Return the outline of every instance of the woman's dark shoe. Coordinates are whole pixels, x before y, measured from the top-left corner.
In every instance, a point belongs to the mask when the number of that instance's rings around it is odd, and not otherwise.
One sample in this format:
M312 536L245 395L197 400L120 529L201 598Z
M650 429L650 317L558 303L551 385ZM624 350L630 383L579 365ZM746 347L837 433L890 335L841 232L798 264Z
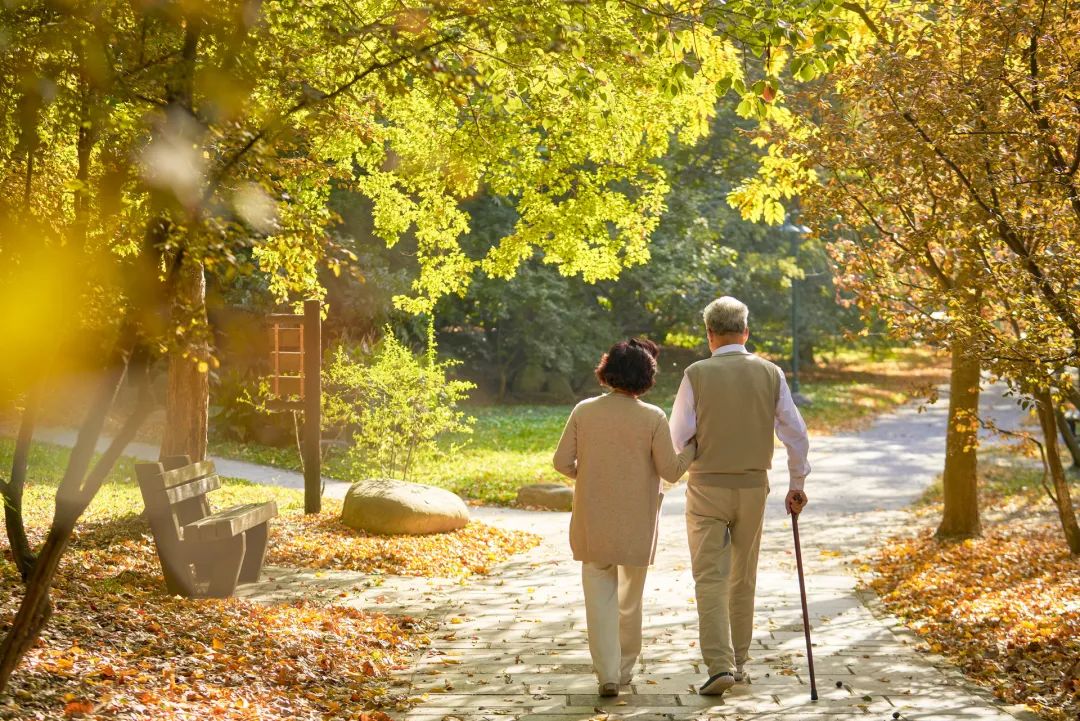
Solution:
M617 697L619 694L619 688L617 683L605 683L600 685L599 690L599 696L604 697Z

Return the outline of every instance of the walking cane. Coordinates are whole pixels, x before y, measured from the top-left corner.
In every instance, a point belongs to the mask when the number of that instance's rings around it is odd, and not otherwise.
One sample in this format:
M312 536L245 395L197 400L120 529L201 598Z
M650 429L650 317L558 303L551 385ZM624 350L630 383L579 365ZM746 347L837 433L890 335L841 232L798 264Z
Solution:
M807 603L805 583L798 526L798 513L792 513L791 517L801 599L803 622L805 637L811 689L811 700L815 702L818 698L815 678Z

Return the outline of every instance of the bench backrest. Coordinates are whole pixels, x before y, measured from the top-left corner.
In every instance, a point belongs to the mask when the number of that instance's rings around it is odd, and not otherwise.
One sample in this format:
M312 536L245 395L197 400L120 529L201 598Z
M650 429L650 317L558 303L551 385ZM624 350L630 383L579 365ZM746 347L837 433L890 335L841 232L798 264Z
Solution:
M161 463L140 463L135 466L136 474L146 508L146 513L156 540L160 543L180 543L183 539L183 526L211 515L211 511L205 494L222 487L212 461L203 461L193 464L185 463L186 457L166 458Z
M160 463L135 463L136 476L146 508L146 514L157 548L166 584L170 592L191 596L195 588L194 563L196 559L189 545L183 541L183 526L211 515L206 493L221 487L212 462L206 461L192 464L187 456L164 457Z

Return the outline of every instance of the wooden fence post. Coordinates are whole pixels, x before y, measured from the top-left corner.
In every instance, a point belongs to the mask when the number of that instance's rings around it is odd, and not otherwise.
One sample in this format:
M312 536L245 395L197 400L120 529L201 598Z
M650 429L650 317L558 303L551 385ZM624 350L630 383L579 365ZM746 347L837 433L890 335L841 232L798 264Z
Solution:
M304 351L303 361L304 411L303 461L305 494L305 514L319 513L321 509L321 365L322 359L321 336L321 302L317 300L305 300L304 305L303 333Z

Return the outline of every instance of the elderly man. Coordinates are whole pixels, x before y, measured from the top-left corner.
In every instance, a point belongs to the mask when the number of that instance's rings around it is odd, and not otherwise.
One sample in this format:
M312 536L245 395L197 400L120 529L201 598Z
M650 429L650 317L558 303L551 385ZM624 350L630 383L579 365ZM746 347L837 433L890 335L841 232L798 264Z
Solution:
M752 635L757 565L774 443L773 431L787 448L790 485L786 500L787 513L800 513L807 500L802 488L809 469L807 428L793 401L782 371L775 365L745 350L749 335L747 306L733 297L722 297L710 303L703 311L711 357L687 367L674 403L670 426L674 446L678 452L694 437L699 450L690 468L686 499L686 518L699 620L700 647L709 675L698 693L717 696L748 677L745 670Z

